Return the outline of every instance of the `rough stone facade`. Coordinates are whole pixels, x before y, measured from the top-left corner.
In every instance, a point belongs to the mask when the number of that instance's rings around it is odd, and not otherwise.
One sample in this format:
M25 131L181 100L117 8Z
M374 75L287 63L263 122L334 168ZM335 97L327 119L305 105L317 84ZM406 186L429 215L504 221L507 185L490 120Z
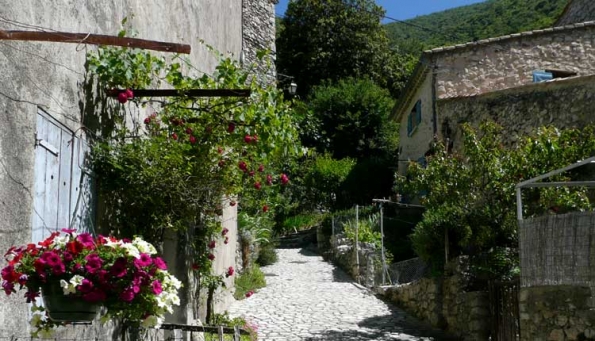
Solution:
M553 125L559 128L577 128L588 124L595 123L595 119L592 115L592 104L595 99L595 76L576 77L541 83L534 83L520 87L498 91L470 97L439 100L437 106L440 113L438 134L443 140L447 138L453 143L455 149L461 148L462 140L460 126L463 122L477 126L480 122L493 121L505 128L505 142L509 144L515 143L519 137L528 133L540 126Z
M387 298L415 316L460 337L465 341L487 341L490 334L490 313L488 293L482 291L466 292L467 278L463 273L464 267L459 266L465 263L458 259L450 263L451 275L443 278L424 278L414 282L385 289L384 294Z
M560 17L556 22L556 26L561 26L570 24L579 23L595 20L595 3L591 0L571 0Z
M556 341L595 340L595 311L588 303L591 296L591 291L589 287L583 286L561 285L563 286L541 286L526 288L521 288L520 297L520 311L521 341L534 341L539 340Z
M579 76L595 74L595 23L581 27L557 30L551 29L523 33L492 39L487 43L468 44L464 47L453 49L433 50L429 62L436 67L436 85L437 97L441 99L448 98L470 96L530 84L533 80L532 71L550 69L574 72Z
M256 65L260 79L265 83L271 83L275 81L276 77L275 64L274 65L276 28L275 23L275 11L274 6L279 0L243 0L243 61L245 66L249 66ZM258 60L257 53L263 50L270 50L272 58Z

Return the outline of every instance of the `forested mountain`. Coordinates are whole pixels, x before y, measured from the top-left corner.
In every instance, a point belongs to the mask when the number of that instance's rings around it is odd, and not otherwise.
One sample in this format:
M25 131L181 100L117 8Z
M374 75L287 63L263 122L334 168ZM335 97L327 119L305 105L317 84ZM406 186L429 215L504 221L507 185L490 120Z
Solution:
M489 0L482 3L460 7L428 15L418 17L405 21L409 24L396 22L385 25L388 33L392 48L402 53L410 53L419 54L421 50L494 37L552 26L562 12L569 0Z

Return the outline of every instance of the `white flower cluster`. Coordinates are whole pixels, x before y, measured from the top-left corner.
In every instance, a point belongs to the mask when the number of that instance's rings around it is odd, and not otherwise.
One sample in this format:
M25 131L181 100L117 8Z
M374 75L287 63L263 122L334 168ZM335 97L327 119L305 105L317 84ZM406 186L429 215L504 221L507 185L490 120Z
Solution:
M65 296L66 295L72 294L76 293L76 287L80 285L84 279L84 277L79 275L75 275L70 279L69 283L64 280L60 280L60 285L63 290Z
M138 237L135 237L132 243L141 253L145 253L150 255L154 255L158 253L155 247L151 244L145 241Z
M164 315L167 313L173 313L173 305L180 306L180 300L177 292L182 287L182 283L172 275L167 272L162 272L165 276L161 284L163 290L160 294L156 296L156 303L158 307L157 314L149 316L142 322L142 326L146 328L159 328L164 320Z

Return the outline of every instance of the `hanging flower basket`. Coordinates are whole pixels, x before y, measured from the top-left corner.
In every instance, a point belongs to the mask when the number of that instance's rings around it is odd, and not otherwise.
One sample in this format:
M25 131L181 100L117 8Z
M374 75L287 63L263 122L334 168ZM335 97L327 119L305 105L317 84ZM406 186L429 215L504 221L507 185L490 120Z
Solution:
M59 322L92 322L96 317L98 312L102 305L98 303L91 303L86 301L80 297L70 297L64 294L59 282L58 281L46 284L41 287L41 291L44 305L47 315L52 321Z
M181 285L180 281L170 274L164 261L156 255L156 250L152 245L137 237L131 240L100 236L94 237L87 233L78 234L73 230L63 230L62 233L56 232L42 242L19 247L11 247L5 255L8 265L1 270L2 288L8 296L15 293L17 288L26 290L25 296L27 303L33 303L34 314L31 321L34 328L33 337L50 337L53 328L69 322L92 321L103 305L101 322L116 318L125 321L127 325L149 328L157 328L163 323L165 314L173 312L173 306L181 304L177 292ZM36 298L42 295L44 306L36 306Z

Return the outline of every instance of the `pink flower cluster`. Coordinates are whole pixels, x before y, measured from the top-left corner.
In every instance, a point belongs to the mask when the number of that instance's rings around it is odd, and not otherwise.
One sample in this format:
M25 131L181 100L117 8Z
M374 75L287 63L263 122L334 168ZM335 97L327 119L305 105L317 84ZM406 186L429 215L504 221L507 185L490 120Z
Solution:
M74 230L62 230L63 233L55 232L42 242L19 247L11 247L4 256L9 264L0 271L2 287L7 296L16 293L16 285L21 289L26 288L25 298L29 303L39 296L41 288L52 283L60 283L65 295L79 297L88 302L101 303L107 308L110 315L131 319L142 320L150 316L162 316L171 310L171 304L178 304L177 291L181 283L167 272L167 266L164 260L156 255L156 250L152 245L136 237L133 241L100 236L94 237L88 233L77 234Z

